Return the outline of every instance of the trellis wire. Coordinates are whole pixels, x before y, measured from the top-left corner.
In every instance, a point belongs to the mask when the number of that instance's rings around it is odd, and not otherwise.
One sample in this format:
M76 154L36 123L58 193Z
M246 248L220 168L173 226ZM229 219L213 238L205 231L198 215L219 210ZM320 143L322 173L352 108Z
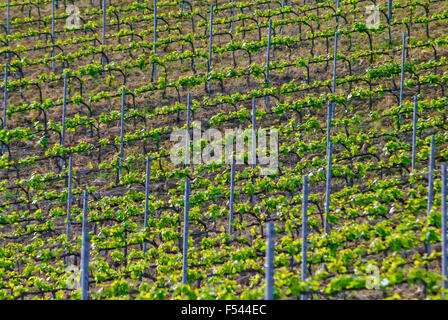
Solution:
M87 222L88 212L88 191L86 188L84 191L84 206L83 211L82 234L82 240L81 263L81 300L88 300L89 286L89 245L90 247L89 240L89 236L87 227L88 221Z
M72 190L73 170L73 159L71 156L69 159L69 168L68 185L67 198L66 225L66 235L67 241L69 241L71 236L71 216L72 196ZM65 264L68 265L69 259L66 255Z
M61 146L64 147L65 143L66 120L66 113L67 93L67 73L65 73L64 76L64 83L63 102L62 118L61 141ZM60 164L61 170L63 170L64 164L64 159L65 158L61 157Z
M121 117L120 138L120 146L119 167L119 182L122 178L122 168L124 157L124 124L125 100L126 90L124 86L122 88L122 96L121 113Z
M149 203L149 191L150 181L151 161L150 156L148 156L146 160L146 169L145 190L145 201L144 222L144 228L146 229L148 225L148 221ZM147 248L147 244L145 240L143 243L143 252L145 256L146 254Z
M213 33L213 12L214 6L212 3L210 6L210 17L209 36L209 51L208 60L207 71L209 75L211 71L212 61L212 53ZM210 93L210 84L208 80L207 83L206 87L207 93Z
M8 89L8 63L6 63L5 66L5 75L4 94L3 113L3 119L2 128L5 129L7 128L7 109ZM5 152L5 145L6 144L2 143L1 150L1 151L2 156Z
M417 113L418 103L417 96L414 96L413 118L413 123L412 142L412 148L411 165L411 169L413 172L416 168L416 163L415 165L416 157L416 149L417 129Z
M106 17L107 9L106 0L103 0L103 3L102 8L103 6L102 15L102 45L105 46L106 44ZM105 65L105 57L103 53L102 58L102 66L104 69Z
M235 175L235 164L236 160L235 159L235 155L233 154L232 158L231 171L231 175L230 196L230 200L229 207L230 205L229 212L229 235L233 235L233 230L232 226L233 222L234 206L234 201Z
M402 108L403 99L404 81L404 70L405 60L406 40L406 33L403 33L402 36L402 50L401 65L401 69L400 88L400 94L399 105L400 103L399 110L399 127L401 126L402 118L401 110Z
M267 87L269 87L270 79L269 80L270 64L270 58L271 46L272 26L272 19L270 19L269 22L268 40L267 51L266 71L266 83ZM265 95L265 103L268 108L269 102L269 96L267 95Z
M275 228L273 222L268 222L266 230L266 261L265 280L266 284L265 285L265 300L273 300L274 296L273 297L274 279L274 261L275 239Z
M447 168L445 164L441 165L442 172L441 176L442 190L442 226L441 224L442 232L442 276L443 288L448 290L448 272L447 267L448 269L447 250ZM444 298L446 297L446 293L442 293L442 297Z
M431 136L430 149L429 163L428 182L428 190L427 211L428 218L430 214L432 209L433 199L434 179L435 163L435 140L434 136ZM431 253L431 244L427 242L426 246L428 257Z
M183 242L183 255L182 278L182 283L185 284L187 283L188 269L188 262L187 258L188 248L188 240L189 220L188 222L189 216L189 212L190 186L190 182L187 175L185 179L185 190L184 213L184 219Z
M304 175L303 178L303 188L302 211L302 251L301 274L301 280L306 282L307 276L307 246L308 226L307 228L308 222L307 210L308 208L308 176ZM307 295L303 293L301 295L301 300L307 300Z
M52 51L51 55L52 61L52 69L55 69L54 52L55 54L55 5L54 0L52 0L51 4L52 8L52 29L51 33L52 41Z
M154 0L154 28L153 35L154 49L153 47L154 53L154 57L157 53L157 49L156 45L157 39L157 0ZM152 68L153 82L157 81L157 66L155 62L154 61Z

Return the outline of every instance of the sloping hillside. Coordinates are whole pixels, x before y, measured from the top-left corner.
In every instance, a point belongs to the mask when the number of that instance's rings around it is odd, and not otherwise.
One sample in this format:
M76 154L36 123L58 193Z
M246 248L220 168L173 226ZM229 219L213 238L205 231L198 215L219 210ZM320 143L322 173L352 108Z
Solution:
M425 299L441 299L444 291L442 280L442 164L448 160L448 1L439 0L393 1L389 11L387 0L376 1L379 14L375 16L374 1L269 1L157 1L137 1L116 0L102 1L58 1L44 0L0 0L0 75L5 95L2 117L0 169L0 299L92 299L261 299L265 298L266 223L275 224L274 299ZM222 145L226 131L248 129L248 152L253 130L257 133L258 162L252 166L250 151L236 162L232 192L231 156ZM189 127L191 164L175 163L170 153L179 142L173 136ZM268 163L262 157L263 128L270 132ZM81 257L83 221L90 240L83 244L88 260ZM227 161L207 162L211 154ZM83 295L80 273L88 284ZM83 259L89 273L81 272ZM371 26L372 18L379 19L379 24ZM271 143L278 132L278 145Z

